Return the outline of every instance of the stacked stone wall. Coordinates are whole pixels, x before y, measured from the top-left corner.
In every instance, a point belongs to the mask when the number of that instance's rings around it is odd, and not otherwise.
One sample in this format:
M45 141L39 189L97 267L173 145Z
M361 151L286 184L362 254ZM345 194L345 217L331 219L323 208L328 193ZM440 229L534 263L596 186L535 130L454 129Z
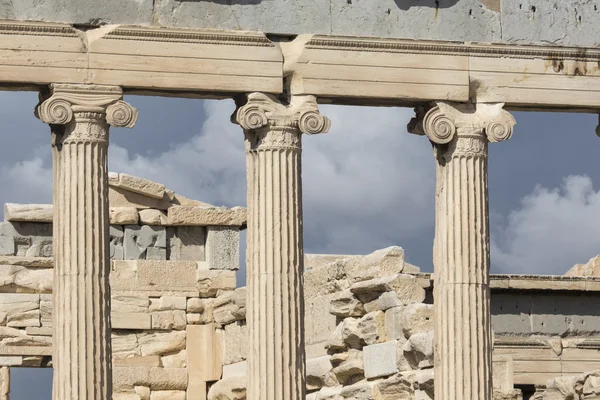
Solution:
M213 302L229 298L236 288L236 273L239 268L239 232L245 221L245 209L218 208L178 196L152 182L122 174L112 176L110 195L111 310L114 400L180 400L206 398L207 382L219 379L221 375L221 358L212 314ZM7 204L5 208L5 221L0 224L0 366L12 368L21 367L52 367L52 292L54 264L52 246L52 206ZM0 400L9 383L8 370L2 369L0 383Z

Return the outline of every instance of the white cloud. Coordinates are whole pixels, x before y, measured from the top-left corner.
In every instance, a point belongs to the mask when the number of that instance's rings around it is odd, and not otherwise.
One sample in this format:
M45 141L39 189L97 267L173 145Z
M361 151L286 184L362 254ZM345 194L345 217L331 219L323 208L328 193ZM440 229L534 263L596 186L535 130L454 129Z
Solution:
M37 156L31 159L18 162L13 165L8 165L0 166L0 187L4 188L0 197L1 204L8 202L25 203L50 203L52 200L52 175L51 166L46 165L42 156Z
M572 175L564 179L560 187L554 188L536 187L533 192L522 199L520 208L510 213L504 225L493 230L492 263L496 272L503 272L537 274L562 274L577 263L585 263L590 258L600 253L600 244L598 240L600 236L600 191L594 190L592 180L587 176Z

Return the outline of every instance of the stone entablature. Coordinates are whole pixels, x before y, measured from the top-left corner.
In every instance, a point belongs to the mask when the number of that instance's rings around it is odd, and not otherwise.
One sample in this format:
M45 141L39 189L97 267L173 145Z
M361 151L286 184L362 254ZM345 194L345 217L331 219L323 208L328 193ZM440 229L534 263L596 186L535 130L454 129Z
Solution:
M438 101L503 103L512 108L544 108L596 112L600 105L598 50L594 48L576 48L545 46L492 45L485 43L366 38L347 36L301 35L291 42L272 42L261 32L173 29L113 25L84 31L65 24L34 22L0 21L0 75L6 84L30 90L35 86L56 83L73 83L120 86L133 93L170 95L174 91L195 97L232 97L240 93L260 92L278 94L284 93L284 79L289 80L290 94L316 96L320 99L342 104L415 106L419 102Z

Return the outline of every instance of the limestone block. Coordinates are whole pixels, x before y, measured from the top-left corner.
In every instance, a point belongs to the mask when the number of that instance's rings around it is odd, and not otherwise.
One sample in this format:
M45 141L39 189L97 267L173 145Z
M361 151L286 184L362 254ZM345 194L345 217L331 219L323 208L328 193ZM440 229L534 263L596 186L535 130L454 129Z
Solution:
M414 303L406 306L402 315L402 325L405 337L410 337L415 334L419 333L423 333L434 329L434 310L433 305L418 303Z
M52 327L52 295L46 294L40 294L40 319L42 327Z
M8 313L6 321L7 321L6 325L10 327L16 327L20 328L27 327L41 327L40 317L40 313L39 309L32 310L18 313Z
M186 316L186 312L181 310L176 310L172 311L159 311L151 313L151 323L152 329L163 330L181 330L185 329L187 322Z
M24 330L11 327L0 326L0 345L11 346L27 346L52 347L52 338L44 336L30 336L26 334ZM23 347L23 355L28 354ZM3 354L12 354L6 352ZM39 353L34 355L40 355Z
M214 321L221 325L225 325L240 320L245 320L246 316L246 287L243 288L239 288L234 291L218 297L213 301L213 315Z
M404 343L403 348L404 357L409 363L413 369L419 369L433 366L434 347L433 342L433 331L428 331L430 332L416 334L410 337L406 343Z
M215 297L220 291L233 290L236 288L236 271L220 270L205 270L197 269L197 287L200 297Z
M309 266L305 265L304 280L304 288L305 298L308 299L318 296L336 293L349 288L350 284L344 268L343 260L349 256L316 255L316 266L309 269ZM308 255L304 258L307 260L315 259L315 255ZM319 259L324 258L328 261L335 260L328 263Z
M1 357L0 358L0 365L4 367L18 366L22 366L23 364L23 357L21 356L3 356Z
M139 351L142 356L155 355L163 355L179 351L186 348L186 331L172 331L170 332L165 332L141 333L137 335L137 342L139 346Z
M393 307L401 306L403 304L398 295L395 291L390 292L385 292L380 295L374 300L363 305L366 312L379 311L385 311Z
M180 296L163 296L159 298L154 298L150 299L149 311L158 311L181 310L186 310L187 305L187 301L186 297Z
M143 226L133 225L126 225L124 239L124 258L129 260L148 259L166 259L166 232L165 227L144 225ZM148 251L152 248L157 248L156 252Z
M343 387L340 393L341 397L345 399L368 400L372 400L373 396L373 389L374 383L372 382L361 381L351 385Z
M334 315L345 318L348 317L360 317L366 314L365 309L363 305L353 294L350 290L345 290L336 294L331 301L329 312Z
M384 380L378 382L374 384L373 393L373 400L414 400L414 391L413 384L409 378L398 374L399 375L394 375Z
M247 361L243 361L237 363L223 366L223 372L222 379L226 379L235 376L243 376L247 375ZM307 363L308 365L308 360Z
M404 272L405 261L404 260L404 250L396 246L381 249L364 256L355 256L345 260L345 270L347 274L352 282L360 281L378 277L394 275Z
M53 258L49 257L35 257L13 256L0 256L0 266L5 266L9 265L16 266L28 267L37 268L53 268L54 264Z
M494 389L493 393L492 400L523 400L523 398L522 393L520 389L515 389L506 391L504 390L500 390ZM597 399L599 399L599 397L587 397L592 400Z
M188 389L191 398L201 394L197 391L203 390L203 386L196 386L195 383L200 382L215 381L221 379L222 369L222 359L221 357L223 348L222 343L223 337L215 331L215 324L210 324L206 325L195 325L187 327L188 342L187 345L187 369L189 376L190 387Z
M237 227L207 226L206 247L206 260L210 269L214 269L239 270L239 230Z
M140 398L140 400L150 400L151 391L149 387L145 386L135 386L134 388L135 392Z
M162 366L160 356L156 355L150 356L133 357L123 358L113 358L113 366L134 367L158 367Z
M137 209L133 207L110 207L109 212L110 224L117 225L127 225L138 224L139 220L139 215Z
M28 289L27 291L38 293L43 293L47 294L52 292L53 274L53 270L51 269L25 268L15 273L13 282L16 287L23 289Z
M587 276L600 277L600 255L597 255L589 260L586 264L577 264L564 274L566 276Z
M53 206L50 204L22 204L6 203L4 207L4 217L5 221L16 222L36 222L51 223L53 215Z
M344 332L346 320L344 320L336 327L334 331L330 334L325 346L328 350L337 351L344 350L348 347L344 339Z
M344 346L343 348L347 346L353 348L360 348L364 345L364 341L358 327L359 319L351 318L347 318L340 324L341 330L341 336ZM328 343L328 346L331 346L338 337L333 337L333 334ZM337 328L336 331L337 334Z
M498 389L504 391L513 391L514 387L514 381L513 360L512 356L506 355L495 355L493 358L493 367L492 371L493 381L493 385L494 389Z
M132 192L158 199L163 199L165 192L165 185L142 178L129 175L124 173L120 173L118 181L113 179L111 182L111 186L122 188Z
M388 340L398 340L405 341L403 322L404 306L397 306L389 309L385 311L385 319L384 321L386 333Z
M222 358L223 365L226 365L236 363L245 360L248 352L248 342L249 338L247 325L239 322L238 322L224 326L223 330L218 330L218 334L221 335L222 347L223 354Z
M110 250L110 259L120 260L124 259L124 249L123 245L124 237L124 227L117 225L111 225L109 230Z
M7 400L9 399L10 391L10 370L7 366L3 366L0 370L0 398L3 400Z
M40 295L36 294L24 294L12 293L10 294L0 294L0 312L6 316L9 326L21 327L32 326L40 326Z
M176 227L168 227L167 232L169 252L169 259L174 260L187 260L204 261L206 257L205 256L206 227L191 226L178 226Z
M52 328L50 327L44 327L30 326L25 328L25 331L27 335L34 336L52 336Z
M149 313L150 300L147 296L130 296L116 295L111 298L111 309L112 313Z
M199 313L200 313L204 312L207 300L208 301L212 301L212 300L196 298L189 298L188 300L187 298L187 303L186 308L188 312Z
M111 312L111 324L113 329L145 330L153 328L152 323L151 316L147 313L129 313Z
M318 391L315 395L314 400L342 400L341 393L344 386L340 386L330 387L325 387ZM311 399L307 395L307 400Z
M150 396L150 400L186 400L186 391L163 390L159 391L152 391Z
M364 365L363 356L362 352L357 351L350 354L347 360L343 361L339 365L335 366L332 370L336 377L337 381L343 384L350 384L364 378Z
M387 339L385 325L385 314L381 311L376 311L367 314L361 318L357 325L357 334L365 344L369 345L377 343L382 343L388 340Z
M167 225L168 220L166 212L161 210L151 209L143 209L139 211L139 216L140 224L145 225Z
M13 237L5 236L0 236L0 255L5 256L12 256L16 254L16 249L15 240Z
M138 341L138 337L136 334L129 331L123 331L113 330L111 334L111 342L113 354L113 360L124 359L132 357L137 357L141 356L141 351L139 347Z
M176 353L165 355L160 358L161 362L161 366L165 368L187 368L187 350L182 350Z
M169 390L180 390L185 391L187 387L187 372L185 368L140 367L121 367L115 366L113 369L113 386L115 390L132 389L136 386L145 386L150 387L152 391Z
M197 288L195 283L197 279L196 263L192 261L136 260L116 260L111 263L112 269L110 279L111 287L113 291L146 291L170 293L176 292L181 296L181 292L197 292ZM207 283L209 290L211 286Z
M424 370L416 371L413 377L414 382L415 394L415 400L434 400L434 368L430 368Z
M221 380L212 385L208 393L208 400L246 400L246 389L247 381L246 377L236 377Z
M305 343L308 345L327 342L329 336L336 328L337 322L336 317L328 312L334 294L328 294L324 295L318 295L310 297L305 296L305 316L304 314Z
M219 208L215 207L211 208L199 207L173 206L168 209L169 224L176 226L180 225L191 226L242 226L246 224L247 218L247 209L242 207L226 208Z
M167 198L158 199L137 193L132 192L123 188L111 186L109 188L109 203L111 207L133 207L139 210L151 208L152 209L167 210L171 205Z
M113 400L141 400L140 396L137 393L133 392L128 391L124 392L113 392L112 399Z
M336 386L338 383L332 371L333 367L330 360L330 356L317 357L319 358L308 359L306 362L306 386L307 390L315 390L325 386Z
M383 343L366 346L363 348L364 356L364 368L365 378L369 379L389 376L398 372L396 356L397 341L394 340Z

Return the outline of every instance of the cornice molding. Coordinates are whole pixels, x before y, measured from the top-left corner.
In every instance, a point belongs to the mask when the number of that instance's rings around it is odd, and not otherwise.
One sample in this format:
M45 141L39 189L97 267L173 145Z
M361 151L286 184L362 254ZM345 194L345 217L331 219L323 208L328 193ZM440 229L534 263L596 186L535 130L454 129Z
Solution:
M203 31L164 29L148 29L133 27L119 27L107 33L102 39L123 40L148 41L153 42L169 42L186 43L209 44L243 46L268 47L276 47L266 36L260 34L238 34L234 32L208 31Z
M533 59L562 60L566 59L578 61L600 61L600 51L594 49L555 47L542 47L509 45L487 44L414 41L387 39L354 38L315 36L306 45L307 49L372 52L419 54L489 57L493 58L506 57Z
M73 37L77 37L79 36L76 30L72 27L68 25L64 25L41 23L19 23L3 21L0 21L0 35L20 35L43 36Z

